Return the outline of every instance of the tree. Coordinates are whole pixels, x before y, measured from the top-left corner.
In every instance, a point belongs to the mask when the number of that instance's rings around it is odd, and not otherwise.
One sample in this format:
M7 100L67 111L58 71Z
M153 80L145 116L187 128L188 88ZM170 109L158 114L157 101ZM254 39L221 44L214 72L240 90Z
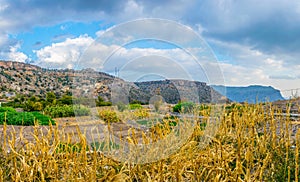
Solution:
M31 96L29 99L30 101L35 102L38 100L35 96Z
M56 97L54 93L55 92L48 92L46 95L46 101L51 104L53 104L56 99Z
M35 102L33 105L33 110L36 111L42 111L43 109L43 104L40 102Z
M24 111L34 111L34 105L35 103L29 100L25 102L24 105Z
M72 96L66 95L64 95L58 100L62 103L60 104L68 105L72 105L73 101L73 100Z

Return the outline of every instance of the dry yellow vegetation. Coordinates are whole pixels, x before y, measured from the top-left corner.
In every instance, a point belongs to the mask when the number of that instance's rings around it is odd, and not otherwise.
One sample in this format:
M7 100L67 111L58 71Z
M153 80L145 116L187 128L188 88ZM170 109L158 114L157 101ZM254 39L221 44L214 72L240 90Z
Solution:
M50 126L47 135L41 135L37 125L34 132L35 142L28 141L12 131L9 135L4 124L1 137L0 156L0 181L298 181L300 176L299 171L299 146L300 132L296 132L298 124L288 116L275 115L281 112L272 106L258 105L245 105L234 106L230 111L224 111L220 118L220 126L217 132L206 147L200 147L199 139L204 133L200 126L196 128L191 137L183 147L167 158L147 164L133 164L126 162L119 162L107 157L100 152L86 150L87 142L84 135L79 133L79 140L76 144L71 140L72 136L68 135L62 139L56 126ZM15 143L22 143L21 147ZM160 127L160 131L155 133L163 132Z

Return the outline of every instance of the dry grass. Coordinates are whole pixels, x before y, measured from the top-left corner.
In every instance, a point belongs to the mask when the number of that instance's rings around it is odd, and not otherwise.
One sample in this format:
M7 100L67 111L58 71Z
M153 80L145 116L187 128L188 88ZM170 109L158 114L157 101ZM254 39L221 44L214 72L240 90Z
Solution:
M7 126L3 126L0 149L0 181L299 181L299 147L300 131L291 136L293 128L290 117L275 117L274 113L280 113L272 106L266 111L264 105L247 106L239 108L234 108L232 112L224 112L221 117L221 122L219 130L206 147L202 148L199 145L204 132L200 127L196 128L192 136L180 150L165 159L146 164L131 164L127 162L119 162L104 156L101 152L97 152L90 149L86 150L87 142L84 135L78 131L79 140L75 143L70 135L62 137L61 132L57 126L50 126L48 134L42 134L37 126L32 134L36 140L32 142L25 142L21 148L16 146L16 132L7 133ZM155 132L156 136L165 137L161 128ZM21 141L26 139L21 137Z

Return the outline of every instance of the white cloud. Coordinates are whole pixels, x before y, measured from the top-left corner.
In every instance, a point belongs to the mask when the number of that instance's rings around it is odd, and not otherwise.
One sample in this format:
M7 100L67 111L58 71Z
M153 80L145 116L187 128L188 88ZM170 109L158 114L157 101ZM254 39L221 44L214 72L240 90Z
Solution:
M20 46L18 45L14 46L11 46L10 48L10 52L8 54L7 58L10 60L20 62L24 62L28 60L28 56L23 53L18 51L18 50Z
M2 46L10 46L9 47L8 50L4 50L0 51L0 59L4 60L8 60L12 61L21 62L29 61L29 59L27 55L22 52L19 51L20 47L20 44L18 43L13 45L9 45L8 39L7 39L3 38L5 39L0 40L0 46L2 43Z
M39 50L35 50L34 52L35 52L38 58L37 64L41 66L47 67L50 68L66 68L66 67L70 68L75 66L81 54L94 40L90 37L84 35L79 37L71 39L69 38L67 39L63 42L58 43L54 43L50 46L47 46Z

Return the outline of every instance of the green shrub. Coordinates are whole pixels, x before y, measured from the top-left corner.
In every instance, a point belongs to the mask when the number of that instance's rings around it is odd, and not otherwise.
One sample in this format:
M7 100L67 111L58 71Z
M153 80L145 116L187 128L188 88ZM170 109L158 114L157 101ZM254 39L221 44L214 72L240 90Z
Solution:
M107 101L103 101L103 102L96 103L96 106L101 106L99 107L104 106L112 106L112 103Z
M86 116L90 114L90 109L88 107L80 105L73 105L73 109L75 116Z
M11 112L16 112L16 110L14 108L10 107L0 107L0 112L8 112L6 111Z
M173 107L173 112L181 112L181 103L179 103L177 104Z
M140 109L144 108L140 105L142 104L130 104L129 107L131 110Z
M69 105L65 105L61 106L47 106L44 110L45 114L49 116L54 118L65 117L72 117L76 115L77 116L86 116L90 114L90 110L88 107L80 105L73 105L75 106Z
M55 118L63 117L74 116L74 113L72 109L72 106L68 106L64 105L66 106L48 106L44 109L44 113L49 116Z
M173 108L173 112L176 112L189 113L193 112L194 108L195 108L196 104L192 102L184 102L176 104Z

